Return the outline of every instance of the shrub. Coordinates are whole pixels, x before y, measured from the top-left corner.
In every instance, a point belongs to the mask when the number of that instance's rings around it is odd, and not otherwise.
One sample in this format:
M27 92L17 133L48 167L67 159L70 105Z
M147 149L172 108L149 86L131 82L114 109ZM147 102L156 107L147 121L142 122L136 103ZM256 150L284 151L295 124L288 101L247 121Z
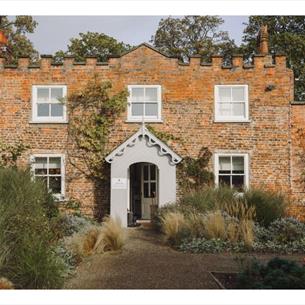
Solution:
M187 225L185 217L181 212L168 212L163 215L161 219L161 223L162 231L165 235L165 238L167 242L174 245L178 244L183 238L187 236Z
M266 266L255 261L248 267L238 276L237 283L237 288L242 289L305 289L305 267L297 265L295 262L281 259L275 258L270 260Z
M205 225L205 234L208 239L219 239L217 238L224 240L226 239L226 235L225 220L223 215L222 215L221 211L217 211L208 213L206 216Z
M0 169L0 255L1 261L0 270L0 274L12 280L17 288L59 288L62 283L63 263L57 258L52 249L52 242L55 236L50 228L50 221L49 217L56 214L56 205L52 204L53 200L51 196L46 189L42 182L33 180L29 171L13 169ZM50 203L51 209L47 208Z
M110 217L106 217L104 220L103 224L98 236L94 249L95 252L102 253L106 251L115 251L119 250L123 247L125 240L125 232L121 225L121 223L119 219L114 219Z
M244 195L244 199L249 206L255 207L256 215L256 221L263 226L267 227L275 220L284 216L287 205L287 203L283 195L279 194L281 193L265 190L253 189L245 191Z

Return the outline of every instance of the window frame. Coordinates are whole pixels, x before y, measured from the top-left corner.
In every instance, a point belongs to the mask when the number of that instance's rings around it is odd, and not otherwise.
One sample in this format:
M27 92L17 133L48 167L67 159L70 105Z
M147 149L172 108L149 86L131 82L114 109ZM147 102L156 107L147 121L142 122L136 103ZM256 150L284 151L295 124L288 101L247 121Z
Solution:
M59 201L64 201L65 199L65 155L63 154L58 154L47 153L43 154L33 154L30 156L31 170L34 179L36 178L35 171L35 158L61 158L61 193L59 194L52 194L55 199Z
M214 168L215 186L218 187L219 185L219 157L243 157L244 159L244 175L245 177L244 188L247 189L249 188L249 154L247 153L234 153L227 152L223 153L215 153L214 156ZM232 175L227 175L230 176Z
M161 85L128 85L128 90L129 94L127 104L127 122L143 122L141 121L148 122L162 122L161 112L162 106L162 90ZM143 88L145 91L145 88L156 88L157 90L157 100L158 112L157 117L153 116L144 116L146 115L138 116L132 116L132 98L131 93L133 88ZM142 103L145 105L146 101Z
M42 88L52 89L53 88L59 88L63 89L63 97L67 97L67 86L58 84L54 85L50 85L46 84L47 85L32 85L32 119L31 123L67 123L67 110L66 103L63 103L63 117L57 117L51 116L39 117L37 114L38 109L37 104L38 106L37 95L37 89ZM53 103L56 104L58 103Z
M249 86L246 84L226 84L224 85L215 85L214 88L214 121L217 122L233 122L231 123L238 122L249 122ZM219 99L219 88L226 88L229 87L244 87L245 93L245 102L244 100L245 106L245 116L241 117L242 116L223 116L219 115L218 107ZM236 103L234 102L230 101L232 102L230 103ZM238 103L240 102L235 102Z

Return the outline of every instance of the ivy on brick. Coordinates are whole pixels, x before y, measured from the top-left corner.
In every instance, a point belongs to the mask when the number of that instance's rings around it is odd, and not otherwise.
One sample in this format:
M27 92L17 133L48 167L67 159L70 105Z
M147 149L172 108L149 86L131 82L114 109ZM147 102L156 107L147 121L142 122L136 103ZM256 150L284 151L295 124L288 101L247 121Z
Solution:
M85 87L76 92L72 93L68 98L68 106L70 111L69 134L70 144L74 146L69 156L70 163L83 173L86 177L91 178L104 179L105 173L104 174L105 158L109 152L109 137L110 131L116 120L126 108L128 94L127 90L122 91L113 95L111 82L101 80L96 73L91 80L89 80Z
M17 161L24 151L28 149L29 147L30 146L26 145L20 141L16 143L12 144L5 143L0 140L0 167L14 167L17 165Z

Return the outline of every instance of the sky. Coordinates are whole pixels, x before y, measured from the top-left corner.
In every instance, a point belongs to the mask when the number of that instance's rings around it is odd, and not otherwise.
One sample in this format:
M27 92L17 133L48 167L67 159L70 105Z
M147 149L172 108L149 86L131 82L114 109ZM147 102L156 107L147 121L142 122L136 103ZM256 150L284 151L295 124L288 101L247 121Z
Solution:
M88 31L101 32L113 37L120 41L133 45L137 45L143 42L148 42L157 29L160 19L168 16L33 16L38 23L35 33L28 35L34 46L41 54L52 54L59 50L66 51L70 38L78 36L79 33ZM243 23L248 21L248 16L222 16L225 22L220 28L229 32L230 37L234 39L236 44L240 44L244 27Z

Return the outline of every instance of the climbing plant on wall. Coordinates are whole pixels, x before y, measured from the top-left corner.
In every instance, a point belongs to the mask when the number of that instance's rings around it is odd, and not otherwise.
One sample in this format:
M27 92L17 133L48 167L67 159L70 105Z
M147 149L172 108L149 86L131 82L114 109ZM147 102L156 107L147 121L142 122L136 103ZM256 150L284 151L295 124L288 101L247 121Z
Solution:
M112 127L115 121L126 108L128 92L124 90L114 95L111 82L101 80L98 75L94 75L83 88L78 91L72 93L68 98L68 106L70 114L69 133L70 144L74 146L69 155L69 162L89 178L104 179L104 172L105 158L109 151L109 135Z
M21 142L22 141L12 144L5 143L5 142L0 140L0 167L13 167L17 165L17 161L23 152L29 148L29 146Z

